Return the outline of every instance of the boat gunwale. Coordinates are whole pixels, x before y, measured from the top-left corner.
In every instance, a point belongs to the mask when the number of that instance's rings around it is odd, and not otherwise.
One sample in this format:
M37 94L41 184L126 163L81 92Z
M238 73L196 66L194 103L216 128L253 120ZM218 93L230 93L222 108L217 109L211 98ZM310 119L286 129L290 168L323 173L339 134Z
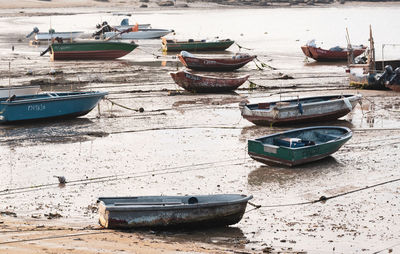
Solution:
M50 95L53 94L51 93L42 93L48 97L40 98L30 98L20 100L12 101L0 101L0 105L10 106L13 105L32 103L46 102L53 101L68 100L82 98L99 97L103 97L109 94L108 93L108 92L87 92L81 93L79 92L76 94L67 95L70 93L65 93L65 95L59 96ZM19 96L22 97L32 97L32 95L25 95L23 96ZM37 94L33 96L41 95L43 94ZM59 93L52 93L54 94L58 94Z
M183 210L192 209L207 208L225 206L240 204L246 203L253 198L253 195L245 195L244 197L236 199L229 201L224 201L203 203L187 204L185 203L177 205L169 205L165 206L159 205L146 205L142 206L134 205L119 206L109 205L105 204L101 199L106 199L109 197L99 197L97 201L99 205L103 206L105 211L146 211L150 210L154 211L161 210ZM187 197L196 197L196 194L191 196L161 196L165 198L168 197L174 197L178 198ZM134 198L132 197L117 197L122 199L125 198ZM223 195L236 195L234 194L220 194ZM161 197L159 196L152 196L155 197ZM113 197L109 199L114 199ZM240 195L242 194L237 194Z
M234 78L230 78L210 76L203 75L199 74L195 74L187 71L185 70L180 70L182 71L172 72L168 73L171 75L172 74L176 75L178 78L178 73L183 73L188 74L193 76L207 79L218 80L227 80L225 81L233 80L238 81L236 80L243 79L247 79L251 76L248 74ZM183 77L186 78L187 80L187 77Z

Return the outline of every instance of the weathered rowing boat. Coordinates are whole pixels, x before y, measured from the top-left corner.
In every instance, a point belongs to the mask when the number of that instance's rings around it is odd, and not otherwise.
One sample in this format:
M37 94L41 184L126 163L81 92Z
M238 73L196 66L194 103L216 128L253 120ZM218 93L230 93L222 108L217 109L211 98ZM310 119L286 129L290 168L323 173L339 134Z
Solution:
M164 51L195 51L193 52L200 51L215 51L224 50L230 47L234 42L235 41L229 40L231 39L220 40L207 40L195 41L191 39L187 41L168 40L163 37L162 40L162 46Z
M25 95L29 95L36 94L40 92L40 86L12 86L10 87L0 88L0 98L4 98L4 97L8 98L14 95L19 96Z
M110 32L105 32L103 35L104 39L112 38L115 39L129 40L150 39L156 39L171 33L175 31L174 30L162 29L140 29L137 31L132 31L124 33L112 31Z
M111 197L98 199L100 216L99 223L106 228L125 228L148 227L206 227L225 226L238 223L241 219L245 211L247 203L253 197L237 194L220 194L218 195L180 196L150 196L128 197Z
M59 93L53 92L55 93L45 93L33 95L17 96L13 96L9 98L0 98L0 122L8 122L43 119L54 118L59 118L76 117L84 115L91 111L104 96L108 94L107 92L67 92Z
M352 45L351 49L343 47L338 46L330 48L331 49L323 49L319 47L317 47L314 40L312 40L305 45L300 47L305 55L317 61L345 61L347 60L350 53L352 51L353 56L356 57L360 55L365 51L366 47L362 45Z
M186 90L193 92L201 93L225 92L234 90L244 83L249 77L249 75L244 76L236 78L226 78L205 76L196 74L190 73L186 71L178 71L180 72L169 73L175 82L175 83Z
M335 152L353 136L351 130L345 127L318 126L292 130L263 137L252 140L248 140L248 153L253 159L266 164L280 164L288 166L294 166L318 160L328 156Z
M185 67L195 70L206 71L232 71L242 67L248 63L256 58L256 56L247 54L239 53L231 57L220 58L199 57L189 53L185 51L181 51L178 55L179 59Z
M271 125L288 124L306 122L313 122L331 120L337 119L349 113L356 105L356 104L361 102L362 96L358 94L356 95L341 95L319 96L310 97L287 100L269 102L253 104L240 103L240 108L242 116L249 121L257 125Z
M109 60L119 58L124 56L133 50L139 45L132 43L114 42L106 41L92 41L88 42L64 43L54 43L50 46L48 50L44 51L41 55L45 53L49 50L51 51L50 56L52 60Z

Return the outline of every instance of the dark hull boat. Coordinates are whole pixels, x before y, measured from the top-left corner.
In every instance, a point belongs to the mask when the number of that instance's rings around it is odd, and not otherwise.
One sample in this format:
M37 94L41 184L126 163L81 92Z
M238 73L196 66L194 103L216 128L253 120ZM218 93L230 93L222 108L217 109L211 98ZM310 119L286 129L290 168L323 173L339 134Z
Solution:
M230 47L230 46L235 42L228 39L224 40L216 40L208 41L204 40L200 41L188 40L188 41L166 40L164 37L162 40L162 45L163 51L194 51L192 52L201 51L219 51L224 50Z
M318 160L326 157L337 151L338 149L352 137L352 132L347 127L340 127L320 126L316 127L302 128L266 136L252 140L248 140L248 153L253 159L266 164L279 164L287 166L294 166Z
M51 55L50 56L52 60L110 60L119 58L124 56L128 54L138 46L137 44L129 43L116 42L100 41L93 41L89 42L63 43L55 43L50 46ZM42 55L47 52L46 51L42 53Z
M170 74L176 84L188 91L200 93L214 93L232 91L234 90L244 83L249 77L249 75L244 76L236 78L223 78L206 76L194 74L190 73L186 71L178 71L180 72L170 73Z
M206 227L225 226L238 223L241 219L245 211L248 200L252 199L252 196L248 196L236 194L222 194L218 195L180 196L150 196L128 197L118 197L98 198L100 216L99 223L106 228L127 228L150 227Z
M257 125L262 125L266 126L273 125L280 125L307 122L314 122L331 120L335 120L349 113L361 100L362 96L357 94L358 95L342 95L320 96L302 98L289 100L277 101L254 104L240 104L240 108L242 116L249 121Z
M346 61L348 57L349 52L350 52L347 48L343 48L343 49L339 51L335 50L329 50L306 45L301 47L302 50L305 55L317 61ZM359 48L353 49L353 53L354 57L356 57L360 55L365 51L366 47L361 47L363 48Z
M183 50L178 56L180 60L184 66L193 70L206 71L232 71L240 68L256 58L256 56L252 56L247 54L236 54L236 56L221 58L198 57L189 53Z
M82 116L90 112L107 93L105 92L64 92L62 93L46 93L33 95L15 96L8 98L0 98L0 122L4 123L9 122L57 118L65 118Z

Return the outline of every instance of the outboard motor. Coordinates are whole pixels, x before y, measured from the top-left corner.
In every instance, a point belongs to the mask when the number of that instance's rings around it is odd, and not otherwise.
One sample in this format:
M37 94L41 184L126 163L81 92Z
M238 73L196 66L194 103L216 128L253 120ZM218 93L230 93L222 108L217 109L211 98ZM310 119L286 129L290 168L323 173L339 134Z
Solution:
M123 26L129 26L129 19L128 18L125 18L121 21L120 25Z
M39 29L36 27L34 27L32 32L30 32L27 36L26 34L26 38L28 38L34 34L39 33Z
M379 77L378 81L381 82L389 81L391 78L393 74L393 70L391 65L386 65L384 68L385 70L381 76Z

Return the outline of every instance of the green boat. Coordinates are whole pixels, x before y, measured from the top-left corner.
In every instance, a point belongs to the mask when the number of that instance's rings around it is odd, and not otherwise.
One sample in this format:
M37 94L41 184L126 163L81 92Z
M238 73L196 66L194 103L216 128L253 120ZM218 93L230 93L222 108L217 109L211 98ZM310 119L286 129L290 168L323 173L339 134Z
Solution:
M164 38L162 38L162 45L163 51L190 51L194 52L199 51L219 51L224 50L230 47L234 42L235 41L229 40L231 39L220 40L207 40L195 41L191 39L187 41L167 40Z
M44 55L48 51L52 52L50 54L51 60L107 60L116 59L126 55L135 49L139 45L132 43L115 42L105 41L90 41L86 42L64 43L54 43L45 51L40 55Z
M351 130L345 127L323 126L318 126L316 127L312 127L296 129L280 133L270 135L252 140L248 140L248 153L251 158L266 164L279 164L289 166L294 166L318 160L328 156L335 152L353 136Z

